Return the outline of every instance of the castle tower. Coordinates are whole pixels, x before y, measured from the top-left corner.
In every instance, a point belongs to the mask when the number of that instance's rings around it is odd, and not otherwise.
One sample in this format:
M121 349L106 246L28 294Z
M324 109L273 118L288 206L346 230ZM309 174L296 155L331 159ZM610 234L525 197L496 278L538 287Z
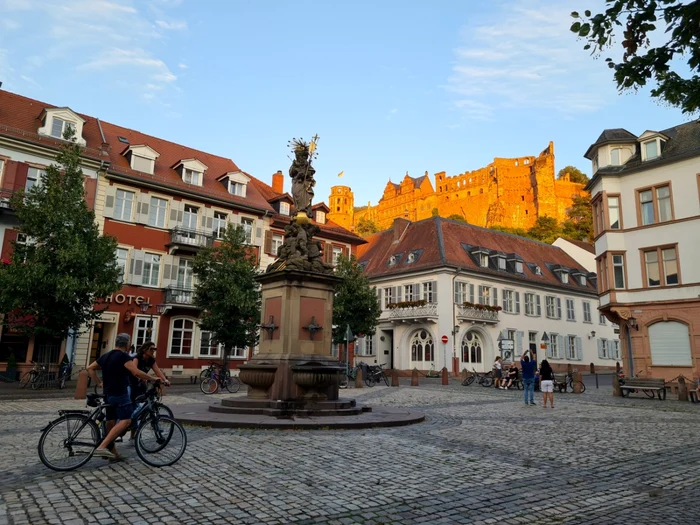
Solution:
M328 215L328 219L351 231L354 230L353 224L354 218L354 196L349 186L332 186L328 201L330 209Z

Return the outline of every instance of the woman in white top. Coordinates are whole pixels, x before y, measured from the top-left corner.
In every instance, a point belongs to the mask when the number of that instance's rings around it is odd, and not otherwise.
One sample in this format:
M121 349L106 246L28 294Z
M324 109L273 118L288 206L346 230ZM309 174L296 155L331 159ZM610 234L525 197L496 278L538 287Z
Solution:
M502 375L502 367L501 356L497 356L494 362L494 384L495 388L500 388L501 381Z

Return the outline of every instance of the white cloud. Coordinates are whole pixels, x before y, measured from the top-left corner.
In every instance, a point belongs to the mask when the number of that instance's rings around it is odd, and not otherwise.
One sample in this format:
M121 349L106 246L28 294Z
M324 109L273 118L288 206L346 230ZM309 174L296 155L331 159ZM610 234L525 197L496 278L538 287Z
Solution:
M188 67L187 65L183 63L179 63L178 66L181 69L187 69Z
M162 20L156 20L156 25L161 28L167 30L187 30L188 26L186 21L177 21L169 22Z
M608 72L583 49L583 44L569 30L572 20L570 13L578 7L575 0L509 0L501 5L501 10L482 23L465 26L461 32L462 44L454 51L455 59L446 88L453 96L453 105L467 116L479 120L489 120L502 111L546 109L565 117L597 110L616 94Z
M148 89L162 89L164 84L174 82L177 78L170 70L166 64L161 60L150 57L148 53L140 49L131 50L116 48L112 48L103 52L100 56L91 61L78 66L78 70L124 69L127 74L131 75L135 74L144 76L150 80L144 87Z

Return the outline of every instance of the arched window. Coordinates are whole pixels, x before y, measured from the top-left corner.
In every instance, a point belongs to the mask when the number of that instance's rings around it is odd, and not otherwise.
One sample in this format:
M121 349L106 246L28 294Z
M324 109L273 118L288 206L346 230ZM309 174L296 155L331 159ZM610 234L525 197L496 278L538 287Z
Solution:
M462 355L462 363L481 364L483 360L483 343L478 333L474 331L468 331L463 338L461 347Z
M431 335L425 330L419 330L412 335L410 344L411 348L411 359L415 362L431 362L434 358L434 344Z
M193 352L193 343L195 323L194 320L185 318L180 318L172 320L171 341L169 352L170 355L183 356L191 356Z
M652 365L657 366L669 365L676 366L692 366L692 362L689 332L688 326L682 323L673 321L667 322L659 322L651 325L648 330L652 361Z

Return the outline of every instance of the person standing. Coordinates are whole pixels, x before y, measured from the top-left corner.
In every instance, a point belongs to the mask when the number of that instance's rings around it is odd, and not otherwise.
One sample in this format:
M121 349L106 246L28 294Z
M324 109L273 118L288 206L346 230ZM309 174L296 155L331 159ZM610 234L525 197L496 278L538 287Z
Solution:
M501 388L502 368L502 360L501 356L497 356L494 362L493 369L494 367L494 388Z
M154 355L156 348L153 342L147 341L137 350L136 355L132 360L139 370L147 374L152 370L165 386L170 386L169 382L156 363ZM140 379L133 375L130 378L131 383L130 392L132 402L135 407L137 404L136 399L147 392L147 385ZM131 440L133 440L135 435L136 429L132 427L131 434Z
M553 408L553 385L554 375L553 370L546 359L541 362L540 371L540 388L543 394L543 408L547 408L547 399L549 399L551 408Z
M131 375L147 382L154 378L138 369L136 363L129 357L129 346L130 338L129 334L122 333L117 335L115 342L115 349L101 356L87 367L88 375L98 386L103 387L106 400L111 406L107 411L107 425L108 433L106 437L93 452L93 456L114 459L119 457L114 446L114 440L128 429L131 424L131 417L134 409L129 392L129 379ZM97 372L102 369L103 381L98 380Z
M535 377L536 361L528 356L528 352L532 356L532 352L526 351L523 355L520 362L521 366L522 376L524 388L524 399L525 405L535 405L534 398L534 385Z

